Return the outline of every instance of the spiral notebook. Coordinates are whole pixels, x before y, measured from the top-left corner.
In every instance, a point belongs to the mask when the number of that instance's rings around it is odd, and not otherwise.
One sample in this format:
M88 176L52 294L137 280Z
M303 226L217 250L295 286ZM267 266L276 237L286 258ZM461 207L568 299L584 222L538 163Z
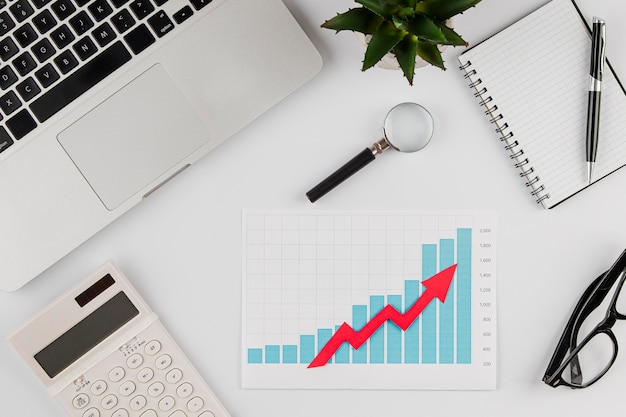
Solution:
M465 52L459 57L460 67L509 155L536 201L546 208L551 208L587 187L585 150L587 105L591 46L590 30L573 0L553 0L532 13ZM626 94L612 67L607 64L604 76L600 124L600 136L594 174L596 180L603 178L626 164Z

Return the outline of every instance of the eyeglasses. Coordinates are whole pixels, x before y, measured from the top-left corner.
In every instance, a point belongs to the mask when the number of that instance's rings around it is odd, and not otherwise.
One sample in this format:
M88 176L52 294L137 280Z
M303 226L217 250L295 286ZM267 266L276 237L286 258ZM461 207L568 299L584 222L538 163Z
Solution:
M626 319L626 315L620 312L626 312L626 295L619 297L626 278L626 249L614 263L611 268L594 280L585 291L576 306L566 326L544 375L543 380L546 384L555 387L563 385L573 388L586 388L599 380L606 373L616 360L618 349L618 344L612 328L618 320ZM595 317L605 311L599 308L612 290L613 292L603 317Z

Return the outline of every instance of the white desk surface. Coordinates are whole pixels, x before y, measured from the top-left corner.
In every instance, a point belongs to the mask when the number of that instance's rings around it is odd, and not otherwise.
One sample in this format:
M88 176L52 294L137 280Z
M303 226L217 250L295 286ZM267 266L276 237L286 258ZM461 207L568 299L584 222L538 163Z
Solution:
M553 210L543 210L533 202L456 66L462 47L445 51L448 72L429 67L417 71L413 88L396 71L373 69L361 74L362 49L350 33L335 34L318 26L325 20L354 5L350 0L285 0L322 55L325 63L319 76L120 219L16 293L0 293L0 402L3 416L60 416L64 415L4 338L56 297L112 257L173 334L234 417L399 416L403 415L454 416L602 415L623 407L623 388L626 383L626 354L620 357L608 374L596 385L586 390L552 389L540 380L569 314L587 284L612 263L626 245L626 170L621 170ZM243 208L302 209L495 209L499 214L498 247L498 382L496 391L321 391L242 390L240 381L241 295L241 212ZM390 107L404 101L420 102L434 114L436 133L429 147L416 154L385 153L373 164L312 206L303 194L343 162L379 138L382 119ZM486 0L456 19L456 29L473 45L539 7L545 0ZM585 16L604 16L608 26L608 55L622 78L626 78L626 3L610 0L580 0ZM626 325L616 325L618 340L626 347Z

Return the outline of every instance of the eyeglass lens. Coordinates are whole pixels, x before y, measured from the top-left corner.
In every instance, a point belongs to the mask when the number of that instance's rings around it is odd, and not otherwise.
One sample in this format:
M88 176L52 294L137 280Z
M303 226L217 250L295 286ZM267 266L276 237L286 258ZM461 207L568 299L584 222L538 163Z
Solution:
M564 371L562 375L563 380L569 384L582 387L594 382L606 372L612 363L616 354L614 342L607 333L597 333L583 346L581 346L579 352L573 356Z
M606 333L598 330L599 323L603 323L605 319L612 320L618 317L609 317L616 312L618 316L623 316L622 312L626 312L626 295L622 290L624 282L624 272L622 272L601 304L586 318L581 325L576 339L571 346L579 349L578 353L572 357L562 375L564 381L575 386L586 386L594 382L605 373L612 364L616 355L616 342ZM611 311L611 305L614 305L615 311Z

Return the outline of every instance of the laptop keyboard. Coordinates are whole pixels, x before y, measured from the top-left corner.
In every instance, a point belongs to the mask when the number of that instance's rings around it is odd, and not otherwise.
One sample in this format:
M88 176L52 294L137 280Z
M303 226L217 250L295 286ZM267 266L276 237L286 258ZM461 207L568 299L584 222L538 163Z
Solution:
M0 153L6 150L77 98L169 33L213 0L191 0L170 15L161 8L168 0L0 0L0 118Z

